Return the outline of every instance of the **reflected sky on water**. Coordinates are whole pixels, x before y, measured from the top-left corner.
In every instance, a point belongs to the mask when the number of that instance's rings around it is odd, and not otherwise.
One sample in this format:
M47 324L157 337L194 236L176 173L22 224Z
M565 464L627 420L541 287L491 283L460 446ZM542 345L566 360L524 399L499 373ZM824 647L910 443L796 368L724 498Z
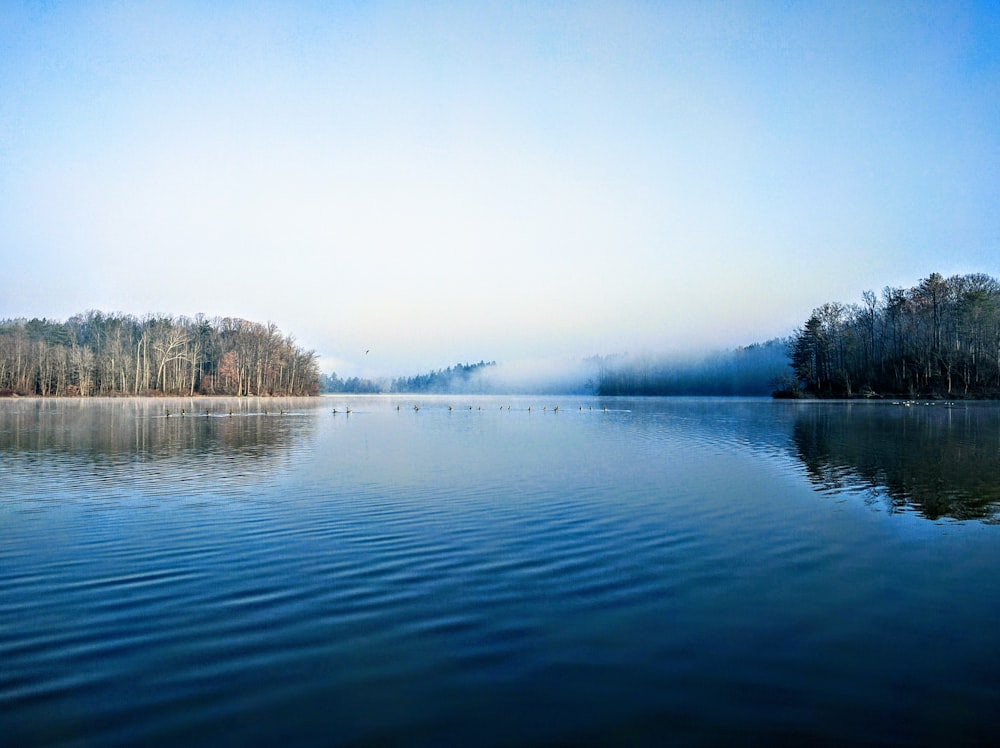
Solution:
M993 633L1000 597L991 581L1000 558L993 516L998 412L991 404L917 409L883 403L791 403L766 400L382 397L294 400L0 401L0 731L18 744L77 745L274 744L466 744L812 742L936 745L994 735L999 659Z

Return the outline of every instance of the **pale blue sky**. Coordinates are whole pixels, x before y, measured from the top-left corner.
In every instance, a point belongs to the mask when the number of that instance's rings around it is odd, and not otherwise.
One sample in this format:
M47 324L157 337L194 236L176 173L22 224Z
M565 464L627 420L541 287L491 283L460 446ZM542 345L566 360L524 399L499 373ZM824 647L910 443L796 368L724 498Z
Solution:
M347 373L409 373L479 358L510 360L727 347L787 334L823 301L859 301L862 290L913 284L929 273L1000 272L1000 5L908 2L656 3L408 3L0 2L0 317L65 317L90 308L131 313L234 315L273 323L322 355L323 369Z

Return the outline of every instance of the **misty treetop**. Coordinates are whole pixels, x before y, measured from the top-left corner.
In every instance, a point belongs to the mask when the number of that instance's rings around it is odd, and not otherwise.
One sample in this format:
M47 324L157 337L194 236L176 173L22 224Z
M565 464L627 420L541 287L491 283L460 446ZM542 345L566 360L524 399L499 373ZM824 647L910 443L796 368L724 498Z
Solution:
M328 375L320 374L319 381L319 392L324 393L353 394L379 394L385 392L388 386L386 380L377 378L363 378L355 376L343 379L334 372Z
M957 275L947 278L934 272L911 289L885 287L879 297L872 291L863 292L861 304L828 303L816 308L794 336L790 349L796 381L789 389L792 394L803 391L819 396L894 395L937 397L1000 397L1000 283L986 274Z
M291 336L284 337L273 323L263 324L232 317L208 319L151 315L141 318L123 314L89 311L59 323L45 319L0 320L0 394L56 396L163 395L315 395L318 391L319 373L315 352L299 349Z
M489 384L476 376L491 367L497 366L495 361L487 362L482 360L477 363L458 363L447 368L407 377L403 376L392 379L374 379L354 377L341 379L334 373L320 377L320 387L322 392L359 394L396 393L428 393L440 394L451 393L456 394L485 393L490 391Z
M772 393L778 380L788 375L788 340L776 338L762 343L756 343L730 350L714 352L699 358L659 357L648 356L596 357L598 368L596 393L603 396L627 395L632 396L764 396Z
M456 364L445 369L439 369L426 374L409 377L399 377L392 381L391 392L408 393L467 393L486 392L489 386L476 376L488 368L497 366L495 361L488 362L481 360L474 364Z

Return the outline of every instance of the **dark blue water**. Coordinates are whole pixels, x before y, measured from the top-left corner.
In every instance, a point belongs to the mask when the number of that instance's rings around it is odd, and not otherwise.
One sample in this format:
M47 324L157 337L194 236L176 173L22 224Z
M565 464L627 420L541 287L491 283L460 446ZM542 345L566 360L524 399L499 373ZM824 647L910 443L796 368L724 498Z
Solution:
M373 397L290 401L0 401L0 743L7 745L323 745L832 744L949 745L993 742L1000 732L1000 584L1000 526L1000 409L982 404L954 407L717 400Z

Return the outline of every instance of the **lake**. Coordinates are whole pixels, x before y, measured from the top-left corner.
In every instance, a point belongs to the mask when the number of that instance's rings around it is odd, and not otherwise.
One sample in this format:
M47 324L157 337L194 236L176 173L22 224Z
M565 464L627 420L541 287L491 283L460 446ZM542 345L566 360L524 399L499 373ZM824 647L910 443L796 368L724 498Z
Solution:
M0 743L13 746L340 745L634 745L827 744L956 745L995 742L1000 726L1000 526L1000 406L983 403L934 404L651 398L338 396L299 400L0 400Z

